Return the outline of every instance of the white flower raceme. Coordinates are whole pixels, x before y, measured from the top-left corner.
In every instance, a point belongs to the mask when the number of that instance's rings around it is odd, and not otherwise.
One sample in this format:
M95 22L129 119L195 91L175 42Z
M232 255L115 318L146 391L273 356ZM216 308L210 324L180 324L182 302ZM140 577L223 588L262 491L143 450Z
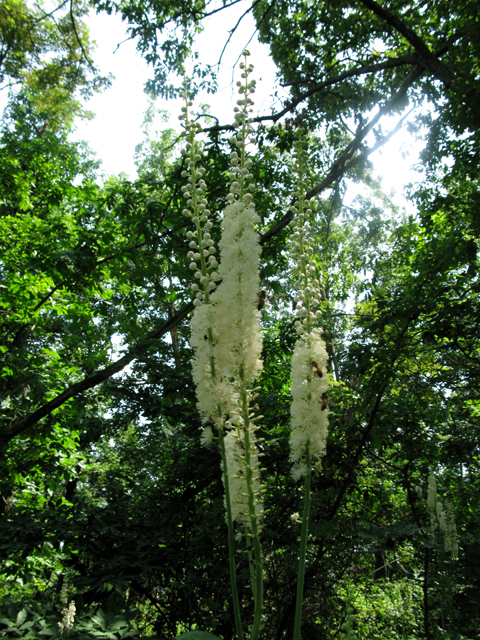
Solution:
M254 228L254 223L258 222L258 217L252 205L240 201L226 206L222 223L222 237L220 243L220 254L221 258L219 273L222 282L211 296L213 320L212 325L215 331L215 361L217 368L217 375L226 379L240 376L246 385L251 383L262 369L260 357L262 346L262 337L259 313L257 308L260 285L258 268L261 249L258 234Z
M457 531L455 521L455 515L452 503L447 502L446 507L446 511L445 515L446 519L446 526L444 534L444 549L447 553L451 553L454 558L458 558L458 550Z
M444 542L444 548L447 553L451 553L454 558L458 557L458 552L457 531L455 522L451 519L447 521L447 528L445 533Z
M192 374L196 389L198 410L204 422L213 422L217 428L221 428L224 423L225 416L236 403L234 388L229 380L218 375L216 364L216 356L218 341L217 332L214 324L215 306L211 303L197 307L191 321L191 332L190 343L195 352L192 362ZM209 340L211 334L213 342Z
M440 520L441 515L443 512L443 506L442 502L437 500L436 507L436 514L437 520Z
M290 440L291 460L295 465L293 473L294 477L303 475L302 470L302 464L307 448L313 458L319 458L324 455L328 430L328 400L327 396L328 378L326 371L328 356L323 342L319 336L316 341L310 342L298 341L293 354L291 376L292 382L291 393L293 398L291 407L292 425L292 431Z
M221 261L219 272L222 281L217 290L210 295L210 304L197 307L191 322L192 331L190 343L195 350L192 366L197 393L199 411L205 421L211 420L219 427L223 422L224 417L237 403L238 376L242 376L245 384L251 383L262 369L260 357L262 346L262 336L259 315L257 308L259 285L258 263L261 251L257 233L252 225L259 219L251 204L236 202L226 207L222 225L223 231L220 243ZM231 383L235 377L237 383Z
M66 631L70 630L73 626L76 612L76 608L73 599L69 604L69 606L62 609L62 621L58 623L59 628L61 635Z
M227 206L224 212L220 245L221 260L219 274L222 280L216 291L210 295L210 304L197 307L192 322L191 344L195 349L193 364L193 376L196 386L199 410L204 419L212 421L219 428L224 427L226 414L230 417L225 439L232 519L241 521L247 528L251 528L251 515L249 511L246 458L248 457L252 478L257 525L260 529L262 506L260 498L260 486L258 452L255 442L255 424L250 420L245 421L240 405L240 396L247 393L246 388L255 379L262 367L260 357L262 346L262 337L259 313L257 308L259 285L258 265L261 252L258 235L253 226L259 219L252 205L242 202L236 202ZM232 425L237 425L243 435L248 435L248 445L240 441L237 427Z
M429 511L434 512L436 508L437 494L437 487L435 477L431 472L428 479L428 485L427 504Z
M438 502L437 505L437 518L440 530L443 534L445 534L447 527L447 523L446 514L440 502Z

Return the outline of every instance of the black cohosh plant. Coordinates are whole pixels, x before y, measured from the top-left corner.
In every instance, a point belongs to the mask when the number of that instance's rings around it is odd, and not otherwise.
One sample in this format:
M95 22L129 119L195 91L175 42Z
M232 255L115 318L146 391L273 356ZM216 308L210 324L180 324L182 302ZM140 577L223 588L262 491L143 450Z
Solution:
M247 62L249 54L246 50L240 67L242 80L237 82L239 97L235 111L235 133L230 140L233 150L230 157L230 187L222 219L222 233L219 245L219 260L210 232L212 225L201 164L201 148L195 137L200 127L190 119L188 96L180 118L184 121L186 145L183 151L187 167L181 175L188 181L183 188L186 206L182 213L194 223L187 233L190 246L188 256L194 280L192 287L195 309L191 324L191 346L195 349L192 365L199 412L204 423L202 441L206 445L218 439L222 460L232 596L237 638L243 640L244 632L235 571L235 545L242 541L248 554L254 604L254 617L249 629L249 638L256 640L261 635L263 604L263 563L261 539L263 508L257 433L262 416L256 415L256 391L254 383L261 370L262 334L258 307L260 244L256 227L260 220L255 210L251 169L253 162L248 153L248 146L256 143L251 116L255 81L249 78L254 67ZM303 586L309 513L311 465L324 454L328 420L325 399L328 384L327 357L319 326L319 284L310 233L309 218L314 214L306 198L305 165L306 160L301 134L296 143L295 164L298 176L297 200L294 209L292 257L296 265L295 271L297 330L299 337L292 359L292 421L291 454L294 479L305 478L305 489L294 639L300 638ZM234 522L240 527L235 537Z

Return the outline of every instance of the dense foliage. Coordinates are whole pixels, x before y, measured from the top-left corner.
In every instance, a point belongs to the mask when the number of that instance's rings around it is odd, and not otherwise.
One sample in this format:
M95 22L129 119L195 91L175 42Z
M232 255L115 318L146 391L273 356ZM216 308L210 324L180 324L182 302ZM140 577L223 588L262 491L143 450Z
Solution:
M262 638L278 640L292 636L299 535L295 514L301 510L302 491L292 477L288 446L290 430L289 365L296 337L288 242L293 183L290 154L295 127L301 122L308 131L308 152L317 216L314 228L331 381L329 437L322 470L313 476L302 638L321 639L339 636L349 588L359 639L480 639L479 467L480 375L478 244L479 232L479 5L473 0L422 2L359 0L328 2L243 0L242 8L254 16L261 41L267 43L290 98L274 113L260 114L253 169L262 243L264 370L259 381L266 513L263 532L266 607ZM138 180L111 177L102 184L88 148L69 139L75 118L87 116L81 100L109 83L92 64L92 48L83 19L89 6L72 1L45 10L16 0L2 0L0 7L0 82L9 95L1 126L0 191L0 637L173 637L200 628L227 640L234 637L219 451L200 445L201 427L190 370L189 319L192 310L181 175L184 165L175 132L166 128L159 140L145 140L137 150ZM182 82L179 75L205 17L218 12L227 25L231 3L128 0L92 2L97 11L120 12L153 71L149 92L173 96ZM406 215L390 201L372 175L368 156L405 125L424 142L421 182L409 192L414 214ZM217 222L226 203L230 125L205 123L203 164L213 218ZM238 553L240 603L247 620L252 613L248 557ZM427 507L433 477L449 523L456 523L455 545L448 544L439 513ZM193 83L214 86L214 74L198 60ZM358 194L348 207L342 199L353 184ZM381 122L388 114L397 117L398 127Z

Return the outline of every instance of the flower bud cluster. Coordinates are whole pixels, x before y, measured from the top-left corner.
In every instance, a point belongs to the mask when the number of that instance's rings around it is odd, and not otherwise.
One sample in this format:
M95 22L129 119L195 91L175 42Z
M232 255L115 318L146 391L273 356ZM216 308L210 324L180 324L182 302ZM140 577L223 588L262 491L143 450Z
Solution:
M199 163L201 159L201 147L195 139L196 134L201 130L201 126L191 120L188 109L193 104L186 98L182 113L179 118L184 121L186 144L182 152L186 166L181 175L187 182L181 189L186 205L182 212L184 216L191 219L195 226L195 231L187 230L190 251L186 254L189 261L189 267L196 281L191 285L191 289L195 296L194 305L199 307L203 301L208 302L210 293L217 287L216 283L220 278L216 270L218 263L216 255L216 248L210 232L213 226L210 216L206 194L207 185L204 179L205 169Z
M253 160L247 156L246 151L247 144L255 144L257 140L254 136L253 121L251 117L253 101L250 96L255 92L256 81L253 79L249 80L249 76L253 70L253 65L247 65L246 59L250 52L244 51L245 61L240 64L242 72L241 76L243 80L236 83L240 97L237 101L237 105L234 109L235 115L235 121L233 125L236 129L235 134L229 139L233 149L230 156L231 169L229 175L230 187L227 199L230 204L239 201L249 204L253 201L252 191L256 186L252 183L253 177L251 170Z
M342 631L340 635L341 640L357 640L357 635L353 627L356 620L356 616L354 615L353 598L353 593L351 589L349 589L348 594L344 601L346 605L346 617L345 621L341 626Z
M291 237L291 251L294 279L297 290L295 302L295 314L297 318L295 324L297 333L307 342L315 341L321 333L322 329L314 326L323 315L320 308L321 300L321 288L318 276L318 267L314 251L310 220L312 216L315 203L306 199L306 190L309 185L305 177L305 149L301 134L297 134L294 156L294 167L299 177L295 193L298 201L291 207L294 217L290 225L294 231Z

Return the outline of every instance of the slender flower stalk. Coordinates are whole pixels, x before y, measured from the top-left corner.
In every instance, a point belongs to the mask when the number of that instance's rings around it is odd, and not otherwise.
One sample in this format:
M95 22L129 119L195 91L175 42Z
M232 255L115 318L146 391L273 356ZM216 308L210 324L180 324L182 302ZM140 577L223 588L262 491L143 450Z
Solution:
M257 420L250 406L256 397L250 387L262 368L260 357L262 342L257 296L260 286L258 267L261 249L258 234L253 226L260 221L254 209L250 168L253 162L246 154L246 144L256 142L250 136L253 132L249 115L253 102L250 96L255 90L255 82L248 79L253 67L247 64L247 52L241 65L243 82L237 82L240 98L237 102L235 117L237 132L230 140L233 150L231 154L230 190L227 199L229 203L224 210L220 248L221 257L219 271L221 283L212 298L215 315L216 362L219 376L234 382L237 404L236 408L230 412L228 424L230 430L225 439L228 465L236 470L230 477L230 493L232 501L232 514L245 528L245 532L253 550L253 574L252 578L255 606L254 620L251 634L252 640L258 638L261 626L263 606L263 565L260 538L262 513L259 455L256 442Z
M222 460L223 475L225 487L225 498L226 516L228 535L229 561L229 567L235 623L237 635L237 640L243 640L243 632L240 609L236 577L235 558L234 532L233 527L233 518L229 484L229 469L227 461L227 456L224 438L224 429L219 429L219 437Z
M205 195L206 184L203 178L205 169L197 164L201 159L201 149L194 137L200 127L190 120L188 108L192 103L188 101L187 92L185 89L185 102L180 119L185 121L185 133L188 143L183 151L188 169L182 172L182 178L188 178L188 183L182 189L188 208L183 209L183 214L195 224L195 231L188 230L187 234L190 250L187 255L190 261L189 266L198 281L192 284L191 289L195 295L194 304L196 309L192 321L191 345L196 349L192 365L194 379L196 386L199 412L205 422L212 421L218 430L225 482L225 499L231 586L237 640L243 640L243 632L241 619L235 568L235 549L228 465L224 439L224 430L225 416L232 401L233 392L232 386L217 375L214 348L215 344L213 336L211 294L220 278L215 270L218 266L215 246L210 234L213 224L209 218L210 213ZM207 424L202 435L202 442L209 445L213 438L212 428Z
M302 523L300 544L299 565L297 581L296 602L294 626L294 639L300 639L302 612L306 552L308 536L308 523L310 506L311 486L310 454L307 448L305 459L306 472L305 475L305 487L304 502L302 518Z
M314 325L321 318L320 303L320 283L317 277L318 266L314 255L313 242L310 236L310 224L309 219L312 215L311 205L305 198L306 189L305 146L301 130L296 137L295 150L295 166L298 177L297 203L293 208L292 258L295 264L294 270L297 288L296 301L296 330L300 337L296 344L292 358L291 378L292 386L290 457L293 463L292 474L295 479L305 478L305 489L301 536L294 630L294 640L300 639L303 598L303 593L310 501L312 461L318 459L317 466L321 465L320 458L324 455L328 430L328 381L327 366L328 358L324 342L321 338L322 329Z
M192 285L196 308L192 322L191 344L194 348L193 376L197 391L198 407L204 422L212 422L218 430L221 448L232 585L232 592L236 587L233 541L233 523L236 519L244 526L247 540L253 550L254 567L252 576L255 610L251 639L257 640L261 626L263 606L263 565L260 537L262 514L259 455L256 441L257 419L251 406L256 396L250 387L262 368L261 358L262 338L258 309L259 274L258 269L260 254L259 236L254 227L260 220L254 209L250 168L253 162L246 154L246 145L255 142L250 114L253 102L249 96L255 91L255 81L248 79L253 67L247 64L248 52L244 52L244 62L240 63L243 81L237 83L240 98L235 109L235 124L238 132L229 140L234 149L231 154L230 190L227 196L228 203L223 213L220 253L221 258L218 270L213 243L210 236L207 204L204 195L203 172L195 166L200 157L194 138L196 126L191 124L188 117L188 103L184 110L187 134L186 156L189 172L185 172L188 183L184 190L188 208L183 213L195 223L196 231L190 233L190 267L199 282ZM233 595L237 634L241 638L238 602ZM214 437L208 425L204 430L203 439L206 443Z

